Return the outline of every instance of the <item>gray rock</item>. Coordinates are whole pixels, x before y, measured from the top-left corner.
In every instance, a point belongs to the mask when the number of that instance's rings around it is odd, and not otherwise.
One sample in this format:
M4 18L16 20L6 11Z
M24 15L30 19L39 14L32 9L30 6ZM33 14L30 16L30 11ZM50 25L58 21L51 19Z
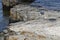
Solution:
M0 40L4 40L4 37L0 37Z
M18 24L13 26L12 24L9 29L16 32L18 34L16 35L9 36L9 38L7 38L13 40L11 39L15 40L11 37L17 38L17 40L20 40L21 37L22 40L26 40L24 39L29 40L60 40L60 25L58 24L60 24L59 20L55 21L56 22L51 22L47 20L41 19L37 20L32 20L21 24L17 23L14 24Z
M60 17L60 14L59 16L60 12L48 10L43 9L45 10L41 10L42 8L31 7L31 6L19 4L20 5L17 5L12 8L11 7L10 14L11 14L10 17L14 20L21 20L25 21L34 20L42 18L47 19L58 19L56 18ZM42 14L43 14L43 15L42 16Z
M18 6L14 6L14 8L11 8L10 13L11 14L10 17L14 20L21 20L26 21L30 20L39 19L41 14L40 13L38 8L33 7L25 5L16 5Z

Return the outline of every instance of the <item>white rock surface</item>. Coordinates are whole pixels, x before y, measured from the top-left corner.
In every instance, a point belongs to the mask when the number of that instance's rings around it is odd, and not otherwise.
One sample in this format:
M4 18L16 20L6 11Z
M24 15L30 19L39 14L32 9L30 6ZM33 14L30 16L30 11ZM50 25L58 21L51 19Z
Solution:
M9 27L10 30L15 31L17 34L20 35L20 36L23 35L23 37L19 37L19 36L17 37L18 39L19 40L19 38L21 38L24 39L27 38L26 40L60 40L60 25L59 24L60 24L60 21L58 19L56 21L52 22L48 20L45 20L46 19L32 20L32 21L29 21L24 23L24 22L21 24L20 23L16 23L14 24L14 23L12 23L12 26ZM15 24L17 24L16 26ZM13 38L10 36L11 38ZM15 37L16 35L15 36L13 35ZM26 37L24 38L24 37Z
M40 14L41 15L39 11L38 13L39 10L37 8L25 5L17 5L17 6L11 9L10 12L11 15L9 16L14 20L24 20L22 21L32 20L40 18Z
M11 16L10 17L15 20L17 19L18 21L18 19L21 20L21 18L24 22L20 22L9 24L12 26L9 26L9 29L15 32L17 35L9 35L8 40L56 40L60 40L60 14L59 16L60 12L57 11L45 10L46 9L42 10L39 8L32 7L27 5L23 5L19 4L21 5L14 6L10 11ZM23 18L24 19L22 19L22 18ZM16 38L17 39L15 39L15 38Z

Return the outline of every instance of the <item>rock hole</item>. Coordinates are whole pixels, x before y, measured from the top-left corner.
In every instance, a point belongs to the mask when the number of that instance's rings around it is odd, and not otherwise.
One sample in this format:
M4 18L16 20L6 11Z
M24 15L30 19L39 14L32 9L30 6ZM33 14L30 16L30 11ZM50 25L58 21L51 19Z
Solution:
M44 15L44 12L40 12L41 15Z
M52 18L47 20L51 21L56 21L56 19Z

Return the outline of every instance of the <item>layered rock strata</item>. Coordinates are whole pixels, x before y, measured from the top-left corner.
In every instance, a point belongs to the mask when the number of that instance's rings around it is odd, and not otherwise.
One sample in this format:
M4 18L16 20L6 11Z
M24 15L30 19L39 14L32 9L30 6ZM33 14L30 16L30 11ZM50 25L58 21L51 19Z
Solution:
M52 22L48 20L40 19L38 20L34 20L26 22L18 22L14 24L13 22L11 25L10 27L9 25L9 29L15 32L17 34L11 35L9 35L7 39L8 40L60 40L60 24L59 26L60 22L57 18L57 20Z
M18 6L13 6L15 7L11 8L10 13L10 17L14 20L23 20L24 21L37 19L40 17L40 13L38 9L37 8L26 5L16 5Z
M60 17L59 13L60 15L60 12L56 11L47 10L42 8L38 8L26 5L22 5L20 4L18 5L17 5L12 8L11 7L10 14L10 18L13 20L21 20L25 21L38 19L43 18L48 19L53 18L51 19L55 18L55 19L59 17Z

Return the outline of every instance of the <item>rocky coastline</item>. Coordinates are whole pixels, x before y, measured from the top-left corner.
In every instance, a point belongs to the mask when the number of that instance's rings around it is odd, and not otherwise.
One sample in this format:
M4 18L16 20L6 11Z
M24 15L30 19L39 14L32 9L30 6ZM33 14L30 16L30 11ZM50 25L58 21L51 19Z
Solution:
M9 16L11 22L12 22L12 20L16 23L11 23L10 23L7 29L3 30L4 31L0 34L4 36L0 39L2 40L60 40L60 14L59 16L60 12L60 11L49 10L42 7L39 7L39 8L28 5L24 4L20 4L20 3L16 5L17 0L16 2L16 0L15 1L13 0L12 3L12 4L8 4L4 3L5 0L3 1L3 5L8 6L12 6L10 9L9 7L9 13L10 11ZM15 5L13 6L11 5ZM6 4L7 5L5 5L5 4ZM18 21L18 22L17 23L17 21ZM4 39L2 39L2 38L3 38Z

